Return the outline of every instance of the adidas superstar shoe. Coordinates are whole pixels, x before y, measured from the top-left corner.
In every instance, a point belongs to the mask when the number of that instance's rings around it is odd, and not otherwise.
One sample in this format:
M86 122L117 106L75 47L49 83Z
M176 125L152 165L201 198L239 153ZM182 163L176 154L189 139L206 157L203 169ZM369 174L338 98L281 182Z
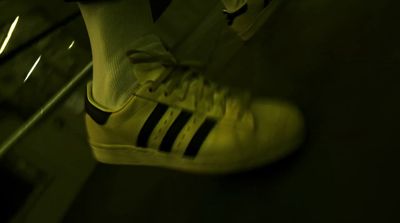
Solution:
M271 15L276 8L278 4L278 0L247 0L247 3L239 9L235 11L229 11L225 9L223 12L227 19L228 24L234 32L236 32L239 37L244 40L248 40L252 37Z
M250 100L248 94L241 93L236 95L226 88L221 87L205 79L200 72L190 66L136 50L130 52L129 57L136 66L143 65L141 72L136 72L138 81L132 92L132 95L120 109L110 110L103 107L95 102L92 96L92 86L89 82L87 86L86 114L86 123L89 140L95 158L101 162L111 164L146 165L175 169L190 172L213 174L229 173L251 169L278 160L296 149L302 139L303 133L303 119L298 109L287 102L268 100Z

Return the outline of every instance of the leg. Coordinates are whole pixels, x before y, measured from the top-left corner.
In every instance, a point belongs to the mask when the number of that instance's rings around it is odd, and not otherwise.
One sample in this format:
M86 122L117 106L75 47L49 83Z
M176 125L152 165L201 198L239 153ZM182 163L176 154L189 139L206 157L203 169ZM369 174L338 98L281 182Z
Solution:
M129 62L126 58L126 52L130 47L134 40L150 31L152 24L152 20L150 8L148 0L122 0L114 1L99 1L95 2L79 3L79 7L83 16L87 29L92 47L93 67L93 94L95 101L109 109L118 107L127 100L132 85L135 81L135 77L131 74Z

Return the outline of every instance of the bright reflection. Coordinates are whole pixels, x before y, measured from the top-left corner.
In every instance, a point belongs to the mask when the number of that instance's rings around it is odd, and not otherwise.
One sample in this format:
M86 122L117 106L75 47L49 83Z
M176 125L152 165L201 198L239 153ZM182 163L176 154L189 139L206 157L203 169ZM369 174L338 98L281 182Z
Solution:
M74 45L75 41L72 41L68 48L68 50L72 48Z
M0 56L3 53L9 41L16 26L18 22L19 18L19 16L17 16L11 26L3 43L0 49Z
M29 77L33 71L35 69L41 58L41 54L35 62L33 66L32 67L24 80L25 83L26 81Z

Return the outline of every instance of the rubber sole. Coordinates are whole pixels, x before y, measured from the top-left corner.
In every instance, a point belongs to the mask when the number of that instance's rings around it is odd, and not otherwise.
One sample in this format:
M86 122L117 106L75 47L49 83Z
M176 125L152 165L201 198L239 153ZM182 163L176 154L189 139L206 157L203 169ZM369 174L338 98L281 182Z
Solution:
M263 166L264 166L279 160L293 152L304 141L304 134L300 137L288 144L283 148L278 149L278 151L284 151L272 159L269 157L256 157L259 159L243 160L238 163L221 164L200 162L195 160L192 158L186 158L179 154L166 153L151 149L125 145L107 145L92 143L90 143L93 155L97 161L108 164L123 165L129 165L150 166L166 168L186 172L200 174L227 174L243 172Z
M146 148L139 148L134 146L116 145L98 145L91 144L92 152L97 161L108 164L125 165L152 166L173 169L185 172L200 174L223 174L237 172L243 169L250 169L250 167L244 168L238 165L234 169L232 166L220 165L213 165L197 162L190 158L185 158L177 154L163 153L158 151Z

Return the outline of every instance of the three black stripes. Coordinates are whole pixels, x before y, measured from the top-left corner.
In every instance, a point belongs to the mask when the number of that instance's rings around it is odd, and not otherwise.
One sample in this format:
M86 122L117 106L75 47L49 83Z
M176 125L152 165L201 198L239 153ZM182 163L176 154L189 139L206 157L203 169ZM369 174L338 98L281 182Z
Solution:
M169 107L167 105L159 103L154 109L144 124L139 133L137 140L137 146L144 148L148 147L148 141L154 129L160 121L167 111ZM177 118L174 121L163 138L159 148L160 151L166 152L170 152L175 141L179 134L190 119L192 117L192 113L188 111L181 111ZM206 119L198 129L191 140L184 153L184 156L191 157L195 157L198 153L204 141L215 125L217 121L213 119Z

